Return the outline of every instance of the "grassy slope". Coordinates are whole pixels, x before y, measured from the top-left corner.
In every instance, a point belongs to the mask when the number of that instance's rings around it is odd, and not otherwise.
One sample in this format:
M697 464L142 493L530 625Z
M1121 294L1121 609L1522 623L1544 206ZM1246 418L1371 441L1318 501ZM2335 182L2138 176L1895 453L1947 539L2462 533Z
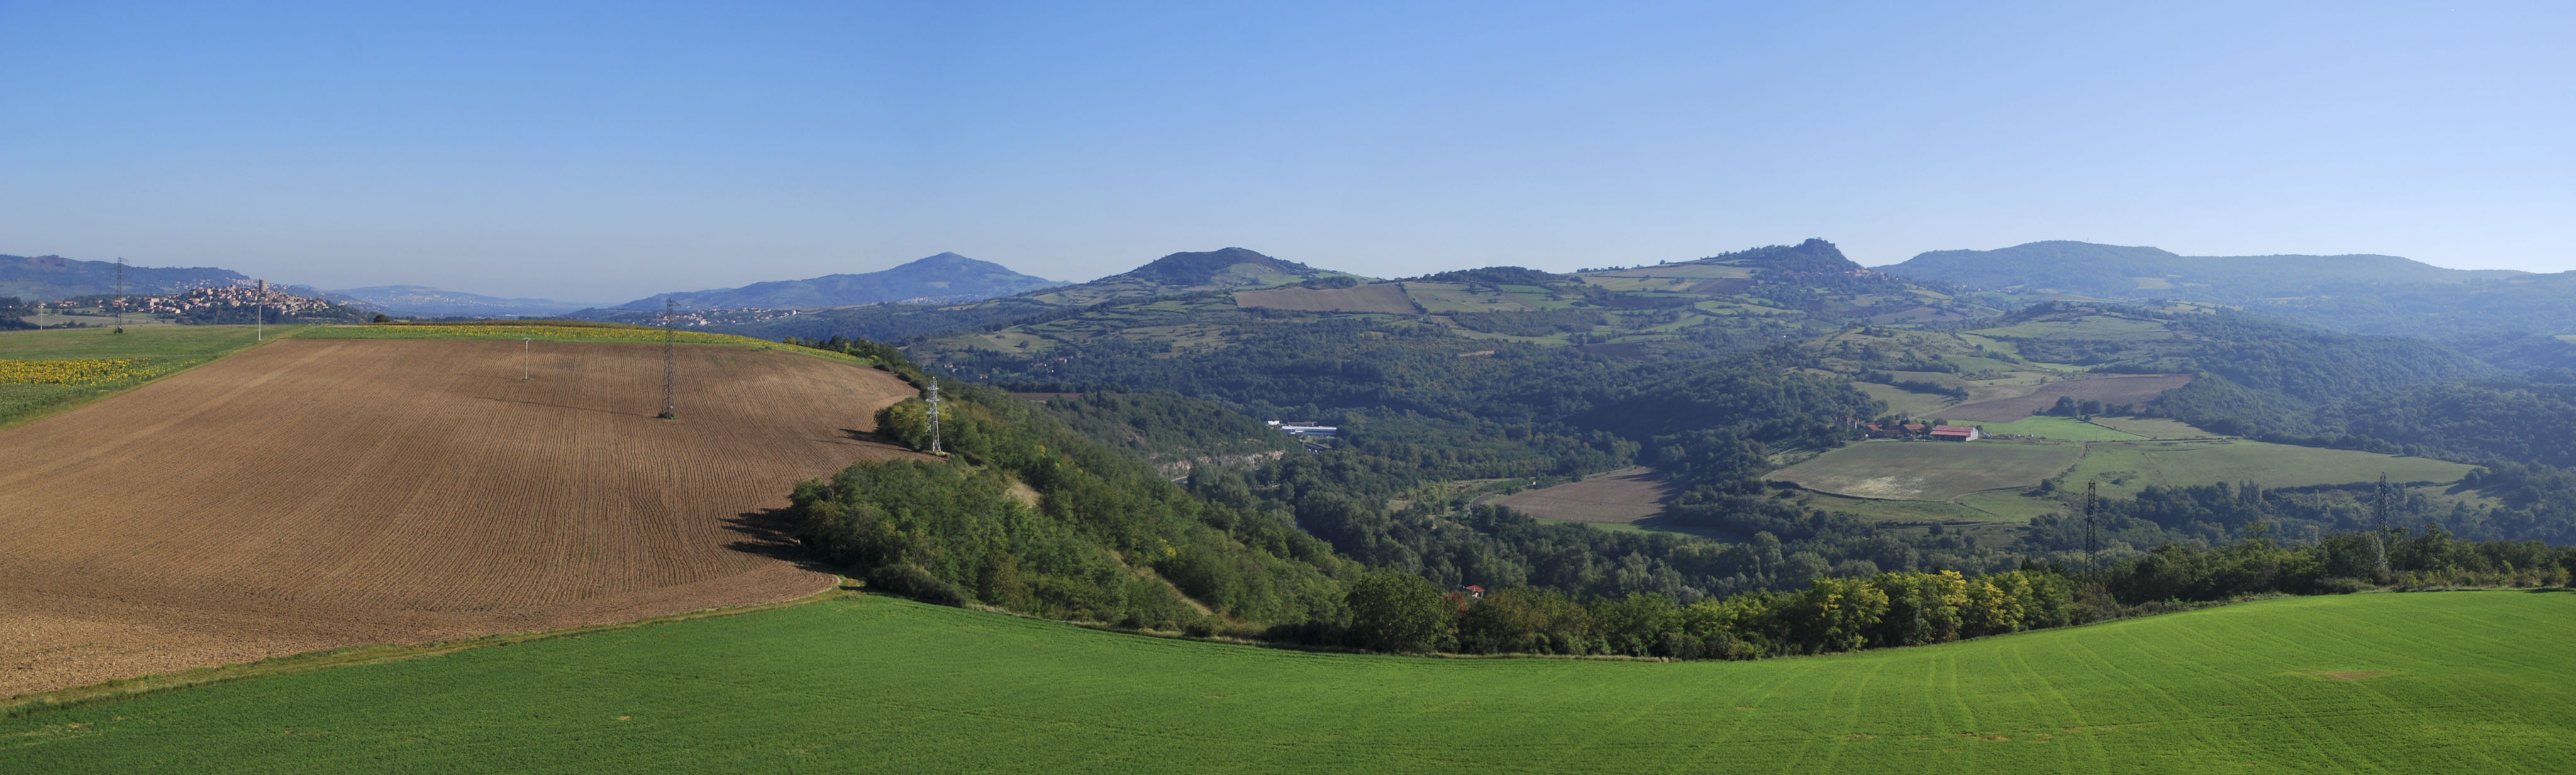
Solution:
M2131 497L2148 484L2191 485L2251 480L2270 488L2373 481L2383 471L2395 482L2427 481L2448 483L2462 478L2473 466L2427 458L2390 456L2364 452L2283 445L2240 440L2220 442L2143 442L2132 444L2093 444L2065 480L2073 485L2099 477L2107 497Z
M1852 772L2547 771L2576 758L2576 668L2561 646L2576 636L2576 593L2469 592L2287 599L1935 647L1747 663L1628 663L1539 660L1436 660L1306 653L1135 637L882 598L853 599L233 684L0 722L0 770L13 771L886 771L1848 771ZM2336 671L2386 671L2363 681L2316 676Z
M2007 423L1976 423L1987 434L2027 435L2051 439L2078 441L2137 441L2143 436L2067 417L2053 416L2033 416L2028 418Z
M1989 423L1987 430L2062 438L2101 438L2080 446L2070 442L1979 441L1962 445L1928 442L1876 442L1850 445L1766 475L1825 492L1883 498L1918 498L1866 504L1847 498L1819 498L1816 506L1878 519L1913 521L1978 518L2025 522L2038 515L2065 511L2066 506L2052 498L2023 496L2020 491L2062 471L2065 484L2079 492L2083 482L2099 479L2105 497L2129 498L2150 484L2173 486L2252 481L2270 488L2373 481L2384 470L2394 482L2455 482L2473 467L2434 459L2243 441L2151 441L2065 418L2036 417L2006 425ZM2040 454L2056 448L2063 457Z
M0 427L8 427L73 408L258 344L260 332L249 326L212 326L168 325L160 326L132 326L122 335L103 329L61 329L0 332L0 360L146 359L150 362L131 379L100 385L0 385ZM302 326L267 326L263 332L269 341L295 333Z

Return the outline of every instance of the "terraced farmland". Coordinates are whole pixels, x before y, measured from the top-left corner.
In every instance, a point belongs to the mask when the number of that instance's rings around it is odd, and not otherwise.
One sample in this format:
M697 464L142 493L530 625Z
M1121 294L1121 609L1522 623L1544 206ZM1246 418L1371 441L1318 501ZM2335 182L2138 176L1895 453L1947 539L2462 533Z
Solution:
M574 771L1453 772L2557 772L2576 757L2576 666L2562 646L2576 637L2576 593L2503 591L2296 598L1936 646L1743 663L1636 663L1523 659L1451 660L1308 653L1120 635L872 596L235 684L0 721L0 770L23 772L138 770L544 772Z
M826 587L833 578L780 558L759 512L783 504L790 485L865 458L911 454L870 440L873 411L913 392L887 373L785 352L713 347L681 349L678 421L654 420L662 405L660 345L535 343L524 363L521 342L291 340L271 343L0 434L0 696L351 644L407 642L628 620L681 610L794 598Z

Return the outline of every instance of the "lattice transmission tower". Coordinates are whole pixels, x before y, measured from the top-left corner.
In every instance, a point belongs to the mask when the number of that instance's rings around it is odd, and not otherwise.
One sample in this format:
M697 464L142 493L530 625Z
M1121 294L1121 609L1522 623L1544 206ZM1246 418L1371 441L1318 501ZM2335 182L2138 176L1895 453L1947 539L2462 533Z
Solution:
M941 401L937 377L932 377L928 390L927 404L929 445L928 450L931 455L944 455L941 445L940 414Z
M675 360L676 322L676 300L666 297L666 310L663 319L665 331L665 380L663 388L664 409L659 416L663 419L676 419L674 386L676 373Z
M2086 547L2089 572L2098 578L2100 570L2098 555L2099 544L2098 540L2097 495L2098 481L2088 481L2085 503L2086 535Z
M2388 533L2388 501L2391 493L2386 474L2384 470L2380 475L2375 488L2373 502L2374 526L2374 544L2377 556L2375 562L2378 571L2384 576L2388 571L2388 563L2386 542Z

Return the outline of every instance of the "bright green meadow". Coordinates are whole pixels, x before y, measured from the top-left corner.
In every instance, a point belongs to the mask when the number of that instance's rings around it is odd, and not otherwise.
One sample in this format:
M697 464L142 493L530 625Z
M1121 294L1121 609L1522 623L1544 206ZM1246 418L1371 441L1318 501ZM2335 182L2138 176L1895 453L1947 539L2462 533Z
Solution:
M1526 659L1453 660L1313 653L1132 636L880 597L855 598L222 685L0 721L0 772L954 772L1572 772L2563 772L2576 753L2576 593L2494 591L2290 598L1930 647L1754 662L1649 663Z
M259 329L249 326L219 325L136 325L119 334L103 328L27 330L0 332L0 361L40 362L44 361L121 360L117 378L80 384L27 384L0 378L0 428L63 411L260 343L260 336L272 340L294 333L303 327L274 325Z

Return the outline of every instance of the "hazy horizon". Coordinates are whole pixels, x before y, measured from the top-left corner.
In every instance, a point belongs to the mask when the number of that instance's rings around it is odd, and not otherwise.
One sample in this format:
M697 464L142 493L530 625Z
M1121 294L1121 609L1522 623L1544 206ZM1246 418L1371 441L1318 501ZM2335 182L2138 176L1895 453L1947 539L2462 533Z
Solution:
M610 303L661 293L877 270L947 250L1060 281L1112 275L1168 253L1238 246L1315 266L1389 277L1492 264L1551 269L1654 263L1821 236L1870 266L1933 250L1999 248L2049 238L2159 247L2183 255L2388 254L2453 268L2574 270L2576 56L2558 41L2576 9L2542 2L2449 11L2335 6L2283 9L2209 3L2095 10L2052 5L1768 7L1302 6L1295 13L1195 7L790 5L761 8L466 4L423 7L0 4L1 124L0 252L173 266L216 266L325 289L406 284L492 295Z

